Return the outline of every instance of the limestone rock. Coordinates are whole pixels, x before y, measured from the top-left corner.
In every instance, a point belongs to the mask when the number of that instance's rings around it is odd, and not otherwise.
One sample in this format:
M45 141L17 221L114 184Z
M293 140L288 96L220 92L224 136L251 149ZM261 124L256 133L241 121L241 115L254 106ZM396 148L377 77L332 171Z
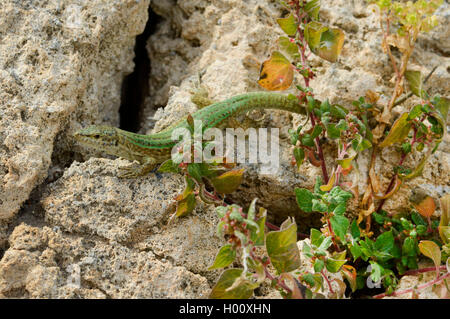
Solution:
M50 164L56 136L64 130L66 135L58 139L57 150L64 150L63 145L72 143L69 135L82 125L101 122L118 123L118 108L120 101L120 87L123 76L131 71L135 36L142 32L145 25L149 0L141 1L132 0L108 2L97 0L83 0L72 4L62 1L37 1L29 2L6 0L0 4L0 108L0 139L2 146L0 150L0 220L12 217L28 197L32 189L45 180Z

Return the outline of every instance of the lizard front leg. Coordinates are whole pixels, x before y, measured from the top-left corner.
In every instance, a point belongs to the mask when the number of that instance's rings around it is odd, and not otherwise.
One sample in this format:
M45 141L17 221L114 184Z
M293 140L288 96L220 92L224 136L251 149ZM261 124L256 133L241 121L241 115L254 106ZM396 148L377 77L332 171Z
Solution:
M140 165L134 165L122 167L119 167L119 178L137 178L135 177L143 176L147 174L153 170L157 164L156 160L154 158L150 157L143 157L140 161Z

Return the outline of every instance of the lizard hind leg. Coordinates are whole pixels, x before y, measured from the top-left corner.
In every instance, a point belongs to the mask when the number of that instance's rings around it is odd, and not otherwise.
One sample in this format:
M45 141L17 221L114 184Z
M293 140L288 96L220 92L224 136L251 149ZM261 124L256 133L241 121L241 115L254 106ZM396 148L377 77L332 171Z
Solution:
M141 161L140 165L132 164L134 165L128 166L119 167L119 175L118 173L119 178L135 178L146 175L153 170L156 166L157 165L156 160L150 157L146 157Z

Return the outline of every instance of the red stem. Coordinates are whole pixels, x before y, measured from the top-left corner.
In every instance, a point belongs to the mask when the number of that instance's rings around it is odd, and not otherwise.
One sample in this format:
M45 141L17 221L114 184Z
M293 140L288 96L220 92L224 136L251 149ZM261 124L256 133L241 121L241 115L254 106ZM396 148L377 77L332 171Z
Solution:
M387 294L385 293L377 295L372 298L376 299L380 299L383 298L387 296L397 296L408 293L413 292L416 290L419 290L424 289L440 282L450 276L450 273L447 273L442 276L437 278L434 280L416 287L417 288L411 288L400 291L396 291L391 294Z
M299 2L295 2L295 12L298 23L297 31L298 37L302 45L297 45L299 49L301 57L302 64L304 68L307 66L307 60L305 55L306 45L302 30L301 31L300 22L303 22L304 14L300 14L300 7ZM329 179L327 171L326 164L321 146L319 137L315 137L315 142L318 155L321 162L322 173L325 184L327 184ZM305 86L309 88L310 84L309 82L311 76L308 72L308 77L303 76L305 82ZM311 123L314 129L315 123L314 114L310 114Z
M394 185L395 180L397 176L397 173L395 173L392 178L389 185L384 194L385 195L391 190ZM411 142L411 149L413 146L417 141L416 137L417 131L417 130L414 126L414 133L413 138ZM387 199L382 199L379 204L377 209L376 212L380 212L386 200ZM404 153L401 158L398 164L399 166L402 165L407 156L408 153Z
M331 283L328 278L325 274L323 268L320 273L321 273L327 283L331 294L334 294L334 291L331 285Z
M336 236L331 226L330 220L331 219L327 218L327 223L328 229L332 238L332 241L334 246L336 250L337 251L339 252L340 250L338 245L337 245L335 237L336 237Z
M321 165L322 173L324 180L324 184L327 184L329 180L329 176L328 176L326 164L323 153L320 143L319 137L316 137L315 139L315 143L319 158L321 162ZM316 125L314 116L311 112L310 116L312 127L316 127L314 126Z
M436 267L428 267L426 268L425 268L413 270L406 271L403 275L415 275L421 273L429 272L432 271L436 271ZM446 270L446 266L441 266L440 265L439 270L444 271Z
M276 281L277 285L278 285L289 293L292 293L292 290L282 281L278 278L276 278L267 270L266 265L261 259L261 258L257 256L256 256L251 250L250 255L253 259L258 261L263 265L266 277L270 280L272 281Z

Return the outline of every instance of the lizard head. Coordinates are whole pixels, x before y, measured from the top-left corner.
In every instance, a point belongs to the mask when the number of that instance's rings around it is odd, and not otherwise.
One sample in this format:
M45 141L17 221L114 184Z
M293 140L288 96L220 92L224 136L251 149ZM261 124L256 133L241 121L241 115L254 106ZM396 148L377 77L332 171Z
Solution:
M80 130L74 134L75 139L83 145L86 146L102 150L110 154L115 154L118 146L119 138L117 129L113 127L107 126L94 125Z

